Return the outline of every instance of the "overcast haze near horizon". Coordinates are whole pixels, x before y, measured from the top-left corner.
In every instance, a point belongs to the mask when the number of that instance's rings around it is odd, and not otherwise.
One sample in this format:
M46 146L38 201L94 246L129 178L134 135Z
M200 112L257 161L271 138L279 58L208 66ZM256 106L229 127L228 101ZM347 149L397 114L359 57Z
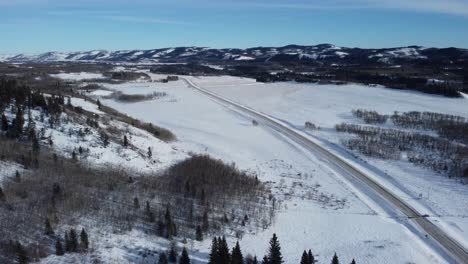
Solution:
M258 46L281 46L289 44L312 45L323 43L330 43L340 46L367 48L375 48L417 45L432 47L454 47L468 48L468 0L327 0L308 1L300 0L239 1L227 0L201 0L197 1L179 0L164 1L154 0L137 0L133 1L115 0L18 0L8 1L0 0L0 31L2 35L0 53L35 53L49 51L83 51L97 49L117 50L126 49L149 49L180 46L200 46L218 48L242 48Z

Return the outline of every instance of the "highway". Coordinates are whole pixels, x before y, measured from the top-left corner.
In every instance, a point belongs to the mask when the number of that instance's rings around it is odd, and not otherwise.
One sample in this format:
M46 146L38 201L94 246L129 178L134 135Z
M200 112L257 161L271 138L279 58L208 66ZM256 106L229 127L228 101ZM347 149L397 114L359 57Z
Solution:
M459 243L440 228L434 224L427 218L422 215L415 209L388 189L377 182L344 159L311 140L294 129L277 121L272 117L254 110L249 107L241 105L228 99L222 97L195 84L190 80L186 78L182 78L189 86L219 102L234 108L239 111L245 113L263 124L268 126L301 145L306 149L325 159L345 173L357 180L357 182L367 185L373 192L381 197L392 206L397 209L411 221L438 243L443 250L452 258L451 263L468 263L468 250Z

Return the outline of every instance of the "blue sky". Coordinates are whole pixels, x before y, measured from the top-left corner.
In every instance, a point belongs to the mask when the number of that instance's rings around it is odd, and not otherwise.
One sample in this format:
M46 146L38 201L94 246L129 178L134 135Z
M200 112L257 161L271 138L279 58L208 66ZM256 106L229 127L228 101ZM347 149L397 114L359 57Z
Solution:
M468 0L271 0L172 0L166 1L154 0L9 0L0 0L0 53L34 53L46 51L77 51L97 49L119 50L124 49L148 49L178 46L196 46L240 48L256 46L277 46L291 44L301 44L308 45L324 43L330 43L342 46L372 48L417 45L443 47L454 46L468 48Z

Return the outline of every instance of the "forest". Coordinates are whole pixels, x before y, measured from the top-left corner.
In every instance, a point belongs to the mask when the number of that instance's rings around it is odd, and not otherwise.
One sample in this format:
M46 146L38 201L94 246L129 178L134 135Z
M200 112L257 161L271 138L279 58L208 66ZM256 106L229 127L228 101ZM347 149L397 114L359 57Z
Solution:
M89 240L93 241L97 235L91 231L100 228L117 232L127 232L135 228L165 239L181 238L199 240L231 229L240 239L248 226L252 230L263 229L269 226L275 214L276 201L266 185L253 176L239 170L233 165L225 164L208 156L193 156L165 170L155 174L141 175L122 168L107 167L96 167L91 164L79 162L88 150L80 148L70 153L57 152L54 148L53 139L35 126L40 123L52 128L59 130L64 123L75 123L88 127L84 130L68 132L82 134L96 130L100 131L102 147L107 147L110 140L129 148L131 141L124 135L122 142L119 132L114 134L101 124L103 118L71 105L67 95L47 95L14 80L2 79L0 83L0 107L1 121L0 144L0 161L18 164L18 171L4 180L0 188L0 262L7 263L14 262L23 263L35 261L57 252L88 252ZM125 119L125 115L113 117ZM146 155L151 156L151 148ZM128 120L130 124L135 120Z
M373 111L359 109L351 111L354 116L363 120L367 125L348 124L344 123L336 125L336 131L352 134L358 136L341 142L348 148L357 151L369 157L398 160L405 159L413 164L427 168L450 177L460 178L465 181L468 177L468 141L467 134L468 122L464 117L428 112L408 112L402 113L396 112L391 115L383 115ZM392 126L397 128L382 128L383 125Z

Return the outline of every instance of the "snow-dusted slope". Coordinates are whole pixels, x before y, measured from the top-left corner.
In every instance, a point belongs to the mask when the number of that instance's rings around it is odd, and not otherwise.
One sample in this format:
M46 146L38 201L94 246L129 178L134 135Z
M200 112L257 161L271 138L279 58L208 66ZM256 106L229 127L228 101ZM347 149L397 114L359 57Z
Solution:
M381 62L388 63L401 60L423 60L435 58L454 61L460 59L466 59L468 52L465 50L452 48L444 49L427 48L416 46L385 49L366 49L339 47L329 44L322 44L314 46L304 46L292 45L281 47L260 47L245 49L214 49L199 47L185 47L144 50L111 51L97 50L82 52L49 52L41 54L31 55L20 54L16 55L0 55L0 61L11 62L52 62L56 61L65 62L111 62L134 63L175 62L197 62L252 61L260 62L271 61L289 61L316 60L343 63L364 63Z

